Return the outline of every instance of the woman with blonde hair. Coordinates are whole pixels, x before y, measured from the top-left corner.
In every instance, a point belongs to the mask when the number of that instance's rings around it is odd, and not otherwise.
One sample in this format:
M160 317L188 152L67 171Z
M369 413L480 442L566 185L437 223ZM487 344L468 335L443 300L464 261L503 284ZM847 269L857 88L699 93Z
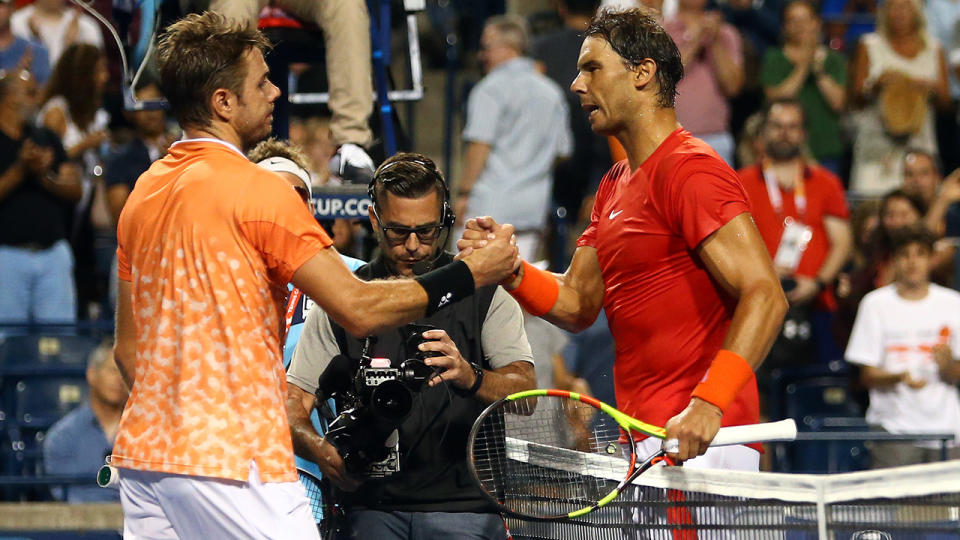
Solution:
M920 0L887 0L878 11L876 31L863 36L853 58L849 101L857 110L855 114L856 133L849 189L860 196L877 197L902 184L902 157L908 147L916 147L938 155L932 106L943 108L949 106L950 100L945 56L940 43L926 32L925 16Z

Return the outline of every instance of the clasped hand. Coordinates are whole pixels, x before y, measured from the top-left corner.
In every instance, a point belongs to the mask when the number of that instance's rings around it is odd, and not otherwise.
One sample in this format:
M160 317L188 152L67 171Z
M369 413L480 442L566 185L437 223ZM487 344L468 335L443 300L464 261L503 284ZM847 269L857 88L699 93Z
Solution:
M471 263L472 260L497 259L496 272L491 272L487 274L492 279L482 284L498 283L508 278L512 277L521 264L513 226L508 224L499 224L492 218L487 216L468 219L466 223L462 238L457 241L459 252L456 258L465 261L474 273L478 287L481 283L476 271Z

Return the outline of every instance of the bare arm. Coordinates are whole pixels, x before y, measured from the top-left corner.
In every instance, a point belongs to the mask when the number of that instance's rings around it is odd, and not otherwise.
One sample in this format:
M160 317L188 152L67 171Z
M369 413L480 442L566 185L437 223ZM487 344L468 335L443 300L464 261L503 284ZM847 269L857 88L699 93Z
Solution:
M941 379L948 384L957 384L960 380L960 361L955 358L949 345L945 344L940 344L934 347L933 352L934 359L938 366L938 371Z
M730 221L703 241L697 249L697 253L716 282L737 301L732 321L723 343L722 348L739 355L755 370L762 363L778 333L787 308L787 303L764 243L749 214L743 213ZM692 396L687 408L666 422L667 439L679 439L680 451L670 456L683 461L704 453L720 428L723 411L716 405Z
M941 184L940 188L924 219L924 222L927 228L939 236L943 235L945 231L945 221L948 210L951 205L960 200L960 168L950 173L947 177Z
M862 42L858 44L851 66L849 90L849 94L848 99L850 104L855 107L863 107L869 101L870 93L866 87L866 81L869 71L869 57L866 48Z
M604 289L601 269L596 251L593 247L581 246L575 252L566 273L562 274L550 273L559 283L559 294L555 304L542 318L561 328L573 332L579 332L591 326L602 308ZM462 238L456 242L461 251L458 257L469 255L477 248L487 245L486 235L503 227L487 216L468 219ZM525 272L521 268L520 272L508 282L500 282L508 292L517 288L522 280Z
M338 487L347 491L354 491L361 483L347 474L343 461L336 448L328 442L317 432L312 423L310 417L316 402L314 394L303 390L294 384L289 384L287 402L286 401L288 419L294 450L297 455L317 464L321 469L325 477L329 478Z
M579 332L591 326L602 308L604 289L601 269L595 248L582 246L575 251L570 265L564 274L552 274L559 283L559 294L555 305L542 318L565 330L572 332ZM523 278L523 271L510 283L503 286L509 291L515 289Z
M422 351L436 352L442 355L427 358L426 363L442 372L429 381L430 387L445 383L450 384L462 390L469 390L476 383L476 375L469 363L461 354L456 345L444 330L430 330L424 333L424 337L429 340L419 346ZM475 395L476 399L486 404L491 403L513 393L536 388L536 380L533 364L521 360L490 370L483 370L483 379Z
M697 251L711 275L726 291L738 300L731 324L723 343L723 348L739 354L755 369L762 363L778 333L787 308L787 303L763 241L750 215L743 213L730 221L702 242Z
M824 223L829 243L829 248L826 257L816 276L824 283L832 282L850 257L853 243L851 228L848 220L831 216L824 216Z
M458 185L457 196L454 206L454 211L458 219L458 223L463 223L466 217L467 202L473 187L486 165L486 162L492 147L484 143L468 141L466 147L460 180Z
M292 281L338 323L354 336L362 337L421 318L425 315L428 299L426 291L418 282L409 279L364 282L351 273L335 249L326 248L305 263L294 273ZM512 227L506 226L497 232L497 238L491 241L490 249L479 249L462 259L469 267L477 287L496 283L511 273L517 262L517 249L510 242L513 231Z
M136 349L136 338L133 319L131 283L122 279L118 281L117 306L115 328L114 356L122 376L128 387L132 389L135 379Z
M536 379L533 365L525 361L517 361L497 369L485 371L482 383L475 396L480 401L485 404L489 404L511 394L536 388Z
M492 148L491 145L479 142L469 141L465 152L463 168L458 188L458 192L462 195L469 194L486 165L486 161Z
M861 374L860 378L863 385L869 389L884 388L894 386L902 382L915 389L921 388L926 385L924 381L914 379L909 372L893 373L877 367L871 366L861 366Z
M803 60L795 64L789 76L776 86L765 87L764 91L768 100L783 99L791 99L796 97L799 93L810 72L810 58L804 58Z
M51 130L62 140L65 134L67 125L66 118L64 111L57 107L52 107L46 111L42 119L42 125Z
M79 165L71 162L61 164L57 175L53 176L49 175L41 175L40 181L43 188L54 195L69 202L77 202L82 198L83 192L81 172Z
M106 193L106 201L113 223L114 227L116 227L123 207L130 193L129 186L122 184L116 184L108 187Z
M846 88L835 80L824 68L826 57L826 49L821 46L819 54L824 54L823 60L813 60L819 64L813 71L815 83L818 89L825 99L833 111L839 113L843 111L846 105Z
M951 99L947 71L947 64L945 54L941 48L939 55L938 76L931 89L936 107L940 110L947 110L951 104Z
M711 45L711 57L713 66L715 70L719 86L724 95L729 98L734 97L739 94L743 86L745 77L743 67L742 58L736 58L734 53L718 35ZM735 39L740 40L740 36L736 34Z

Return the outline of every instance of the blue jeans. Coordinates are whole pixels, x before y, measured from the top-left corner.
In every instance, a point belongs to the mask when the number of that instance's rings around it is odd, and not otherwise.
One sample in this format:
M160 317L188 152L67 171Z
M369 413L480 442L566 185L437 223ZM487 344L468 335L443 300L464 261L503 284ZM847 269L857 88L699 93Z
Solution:
M76 295L73 273L74 261L71 249L66 240L60 240L48 249L36 250L0 245L0 324L55 323L74 323L76 319Z
M507 537L503 520L499 515L488 513L417 512L358 510L347 513L350 530L350 537L354 539L398 540L451 540L455 539L494 540L503 540Z

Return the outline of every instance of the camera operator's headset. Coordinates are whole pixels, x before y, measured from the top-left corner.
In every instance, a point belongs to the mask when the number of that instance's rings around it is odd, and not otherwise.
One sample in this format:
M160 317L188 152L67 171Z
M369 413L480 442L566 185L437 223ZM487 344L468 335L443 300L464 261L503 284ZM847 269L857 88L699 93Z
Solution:
M449 232L456 222L456 216L450 203L451 196L449 188L443 175L432 160L416 158L415 159L401 160L393 161L379 167L375 172L372 179L368 185L367 193L374 207L379 221L379 205L376 198L375 187L378 180L385 185L389 182L394 181L398 181L397 177L389 178L383 178L395 165L406 163L414 163L420 165L439 178L440 182L443 187L444 196L441 219L441 226Z

